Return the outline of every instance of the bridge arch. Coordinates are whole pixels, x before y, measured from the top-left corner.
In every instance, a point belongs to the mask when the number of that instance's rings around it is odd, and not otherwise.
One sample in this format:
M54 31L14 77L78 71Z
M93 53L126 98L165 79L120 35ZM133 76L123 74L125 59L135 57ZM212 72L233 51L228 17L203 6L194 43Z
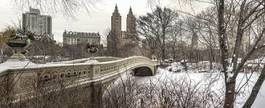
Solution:
M135 76L151 76L155 75L155 73L156 69L152 66L146 65L137 65L139 66L135 66L132 70L131 68L132 72L132 75Z
M134 69L133 70L133 75L136 76L152 76L153 74L152 70L148 67L138 67Z

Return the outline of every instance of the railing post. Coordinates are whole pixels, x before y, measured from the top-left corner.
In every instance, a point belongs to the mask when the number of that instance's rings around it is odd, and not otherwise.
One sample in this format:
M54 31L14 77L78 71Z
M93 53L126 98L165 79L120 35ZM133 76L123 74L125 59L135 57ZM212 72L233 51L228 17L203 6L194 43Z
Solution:
M96 78L100 77L100 66L98 65L92 64L91 66L92 68L91 79L98 79Z

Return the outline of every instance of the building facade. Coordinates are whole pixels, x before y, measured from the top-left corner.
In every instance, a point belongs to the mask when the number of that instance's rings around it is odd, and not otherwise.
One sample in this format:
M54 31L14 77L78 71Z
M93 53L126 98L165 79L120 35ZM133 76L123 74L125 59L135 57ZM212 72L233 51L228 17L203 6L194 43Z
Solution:
M138 39L136 29L136 20L135 16L134 16L131 8L130 7L129 12L127 15L126 24L126 31L122 31L122 18L118 10L118 8L116 4L115 9L111 17L111 30L107 38L107 47L108 51L111 56L123 56L138 55L136 54L135 53L135 49L138 45Z
M100 43L101 37L99 33L92 33L80 32L64 31L63 36L63 45L72 45L83 44L81 43L87 44L89 43L91 45L100 45Z
M37 35L47 35L53 39L52 30L52 20L51 16L46 15L42 15L41 16L40 11L41 10L37 9L30 8L29 12L23 13L22 16L22 26L24 31L29 31L35 33Z

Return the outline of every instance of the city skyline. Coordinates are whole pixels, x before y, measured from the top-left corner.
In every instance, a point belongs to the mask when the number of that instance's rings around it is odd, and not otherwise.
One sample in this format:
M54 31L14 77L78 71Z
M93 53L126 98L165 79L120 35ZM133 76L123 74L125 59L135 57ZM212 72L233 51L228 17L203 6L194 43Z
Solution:
M62 35L65 30L75 31L86 32L99 32L102 36L106 35L106 30L111 28L110 27L110 23L111 23L109 19L110 18L116 4L118 5L119 9L124 11L121 11L121 16L126 16L128 12L130 7L132 7L132 9L136 17L146 14L147 12L151 12L153 10L148 7L147 0L136 0L132 1L132 0L127 1L121 0L103 0L99 2L94 4L94 8L91 8L89 13L88 13L84 10L82 10L78 13L74 14L75 18L67 17L69 16L63 16L62 12L54 13L42 11L40 12L44 14L45 15L51 15L53 19L53 29L54 39L59 42L63 42L63 38ZM0 5L0 13L2 14L0 17L0 30L3 30L5 27L10 26L18 25L20 19L21 22L22 18L22 13L25 13L28 9L29 8L25 8L21 9L21 7L16 7L15 3L10 0L5 0L7 1L3 1ZM123 25L126 23L126 19L124 17L122 20L122 30L126 30L126 25ZM178 8L182 8L178 10L186 10L190 11L193 9L187 9L184 7L180 7ZM161 5L168 6L169 3L165 2ZM201 8L206 7L205 3ZM177 7L172 5L171 5L171 7ZM198 8L196 11L199 10Z
M265 104L265 51L265 0L145 0L1 0L0 9L0 108L69 108L160 108L164 107L177 108L253 108L263 108Z

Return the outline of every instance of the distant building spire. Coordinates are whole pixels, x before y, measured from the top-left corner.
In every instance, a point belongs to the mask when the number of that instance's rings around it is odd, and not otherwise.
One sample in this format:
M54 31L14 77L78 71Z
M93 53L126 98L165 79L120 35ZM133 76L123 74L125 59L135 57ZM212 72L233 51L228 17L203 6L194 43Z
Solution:
M130 5L129 14L133 15L132 9Z
M118 36L118 35L121 30L121 16L118 10L118 7L116 3L115 9L111 17L111 31L114 33L115 32L117 36Z
M113 14L118 15L119 15L118 7L116 3L115 9Z
M129 12L127 15L127 33L130 35L134 36L136 33L136 19L134 15L133 14L131 6L130 5Z
M115 10L118 10L118 7L116 3L115 8Z

